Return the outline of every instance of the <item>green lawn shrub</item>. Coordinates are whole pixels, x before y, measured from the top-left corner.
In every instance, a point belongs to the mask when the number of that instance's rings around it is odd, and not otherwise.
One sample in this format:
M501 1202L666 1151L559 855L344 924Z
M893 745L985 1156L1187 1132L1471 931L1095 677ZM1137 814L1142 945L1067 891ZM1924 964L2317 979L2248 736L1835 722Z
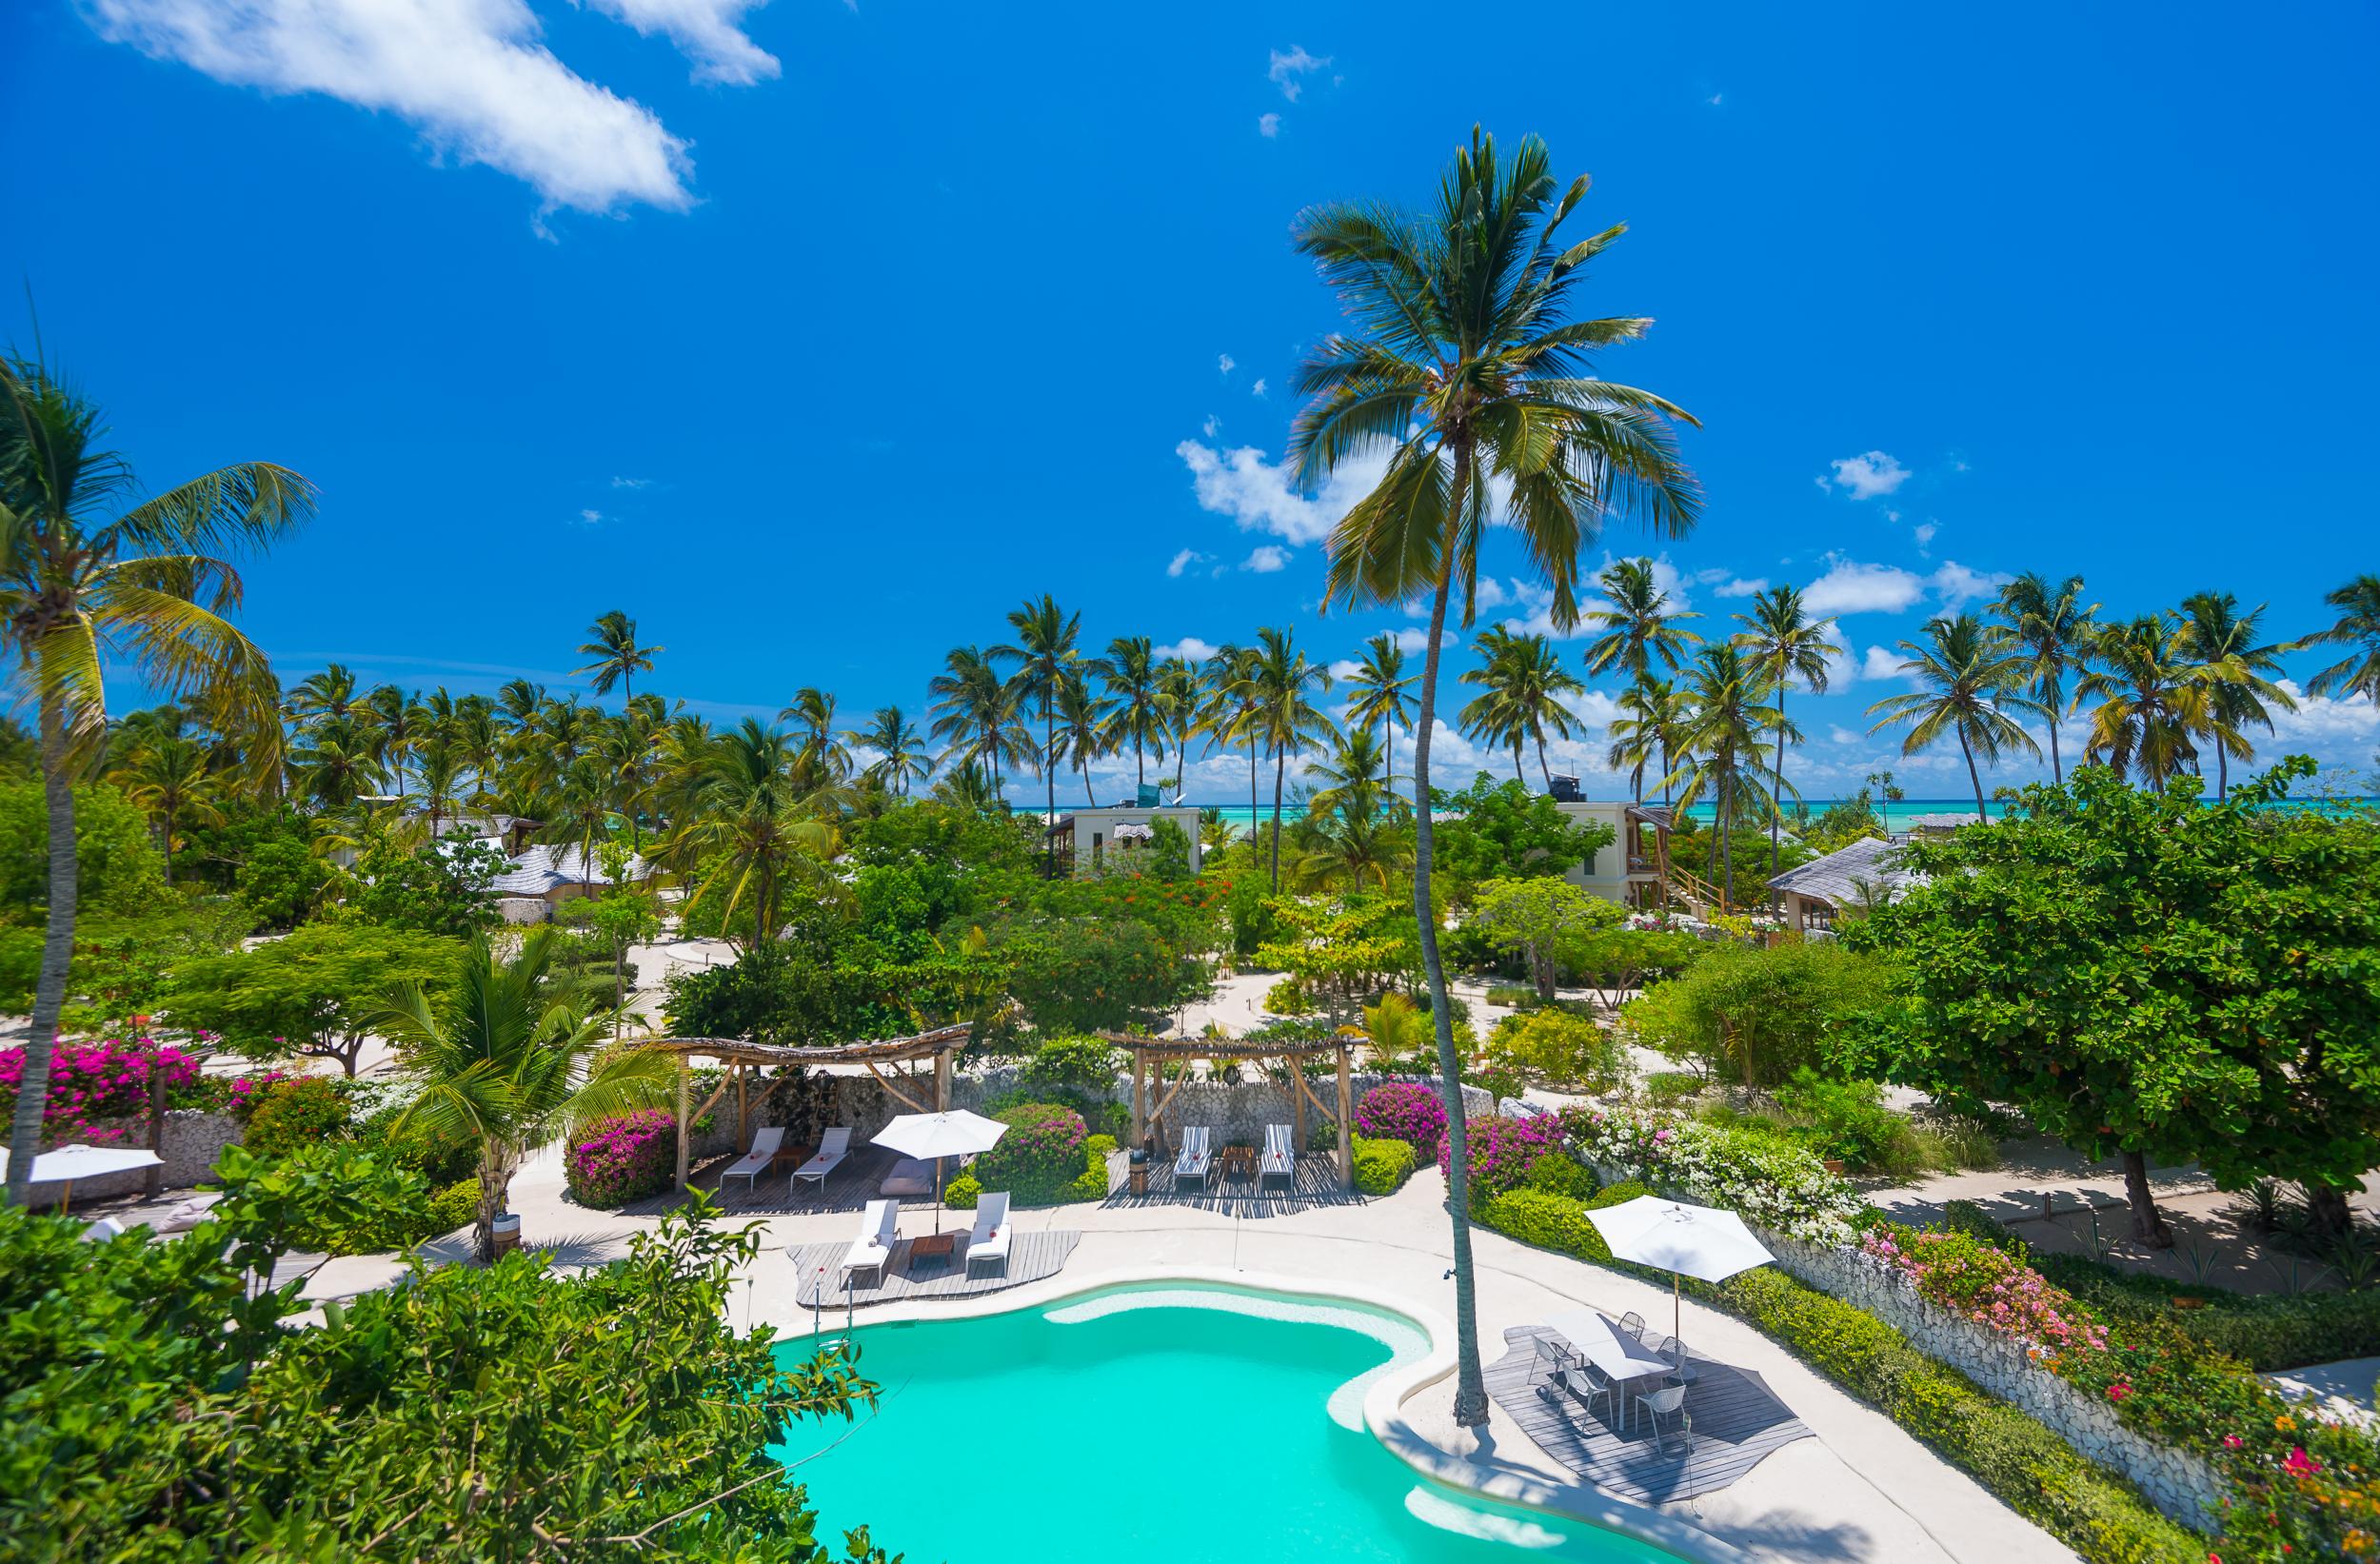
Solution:
M269 1160L331 1139L349 1128L350 1115L347 1091L325 1077L307 1075L284 1078L268 1087L250 1114L240 1141L253 1155Z
M1364 1195L1378 1197L1395 1194L1410 1178L1418 1164L1412 1146L1402 1139L1379 1138L1358 1135L1350 1138L1356 1186Z

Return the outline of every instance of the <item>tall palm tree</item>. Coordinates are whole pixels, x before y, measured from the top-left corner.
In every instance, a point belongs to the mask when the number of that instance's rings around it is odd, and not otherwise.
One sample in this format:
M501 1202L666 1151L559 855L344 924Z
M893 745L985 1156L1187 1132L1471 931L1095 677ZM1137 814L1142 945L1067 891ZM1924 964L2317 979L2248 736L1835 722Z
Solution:
M496 789L506 750L505 736L494 703L485 697L474 695L457 702L452 739L458 760L473 778L472 802L484 804Z
M1017 641L992 647L992 658L1015 663L1009 683L1021 709L1027 702L1037 702L1044 727L1036 766L1045 781L1045 872L1054 877L1056 865L1056 838L1046 828L1055 818L1055 777L1056 767L1055 703L1064 670L1077 659L1081 616L1062 611L1051 594L1043 593L1038 604L1030 599L1006 616Z
M1368 730L1377 724L1385 729L1384 764L1394 767L1394 728L1401 723L1409 726L1415 703L1411 694L1417 676L1405 672L1405 654L1393 635L1382 633L1369 639L1357 671L1347 679L1353 696L1348 712L1348 722Z
M1775 791L1762 799L1762 784L1773 782L1765 746L1771 734L1783 721L1775 708L1762 704L1766 693L1761 669L1732 643L1706 645L1691 667L1688 698L1693 707L1680 735L1675 780L1680 784L1676 807L1688 810L1707 793L1714 801L1717 862L1713 866L1729 906L1735 903L1734 842L1735 822L1752 802L1775 810Z
M456 785L461 770L459 756L452 745L442 740L433 739L423 746L419 754L419 775L430 839L436 840L455 800Z
M1169 732L1164 706L1162 665L1148 636L1131 636L1113 639L1105 654L1088 663L1088 670L1102 682L1104 742L1108 752L1118 753L1129 742L1135 758L1136 788L1145 786L1145 750L1154 746L1161 762Z
M831 891L836 882L826 865L839 848L828 812L832 798L803 787L799 782L801 748L787 734L748 718L712 742L693 791L693 814L673 838L670 856L687 866L709 865L687 908L716 889L725 887L723 925L730 925L739 907L748 903L755 914L755 947L772 942L783 921L783 894L788 881L804 881Z
M931 766L924 738L896 704L877 709L867 728L848 731L843 736L851 746L875 750L880 758L867 767L864 775L906 798L912 783L930 776Z
M1174 792L1178 802L1183 794L1186 773L1186 753L1190 738L1199 725L1200 709L1205 694L1204 676L1198 665L1183 656L1166 658L1160 666L1158 681L1159 697L1163 723L1172 740L1176 763Z
M625 700L633 700L633 675L653 669L655 656L666 647L641 643L636 621L618 608L602 613L587 631L589 639L577 650L593 661L574 671L573 677L588 678L595 695L608 695L617 683L622 688Z
M1255 650L1228 643L1210 655L1203 674L1198 725L1213 744L1228 748L1244 744L1248 754L1250 799L1248 837L1253 853L1259 815L1258 763L1262 740L1258 723L1258 693L1251 678Z
M109 780L149 818L157 832L167 884L172 882L173 855L185 824L220 825L226 818L220 803L222 790L208 767L206 749L194 741L177 736L158 736L136 743L109 772Z
M1457 718L1462 731L1511 747L1515 757L1517 780L1525 782L1519 766L1523 746L1533 742L1549 794L1553 783L1544 747L1547 732L1567 739L1581 730L1574 714L1561 702L1562 696L1584 693L1584 684L1562 667L1549 636L1517 633L1497 626L1481 633L1474 643L1481 664L1461 674L1458 683L1480 685L1484 692L1463 707Z
M1654 560L1646 558L1616 560L1596 578L1605 605L1584 609L1582 620L1603 630L1587 647L1586 662L1590 673L1623 672L1633 679L1645 678L1656 660L1672 674L1678 670L1689 647L1699 644L1701 636L1678 625L1702 615L1671 608L1669 593L1659 585Z
M1279 855L1286 762L1291 754L1338 737L1336 728L1315 699L1331 688L1332 679L1327 667L1313 662L1294 644L1294 631L1267 627L1259 629L1257 646L1250 648L1242 676L1252 715L1250 737L1260 740L1276 762L1271 855L1272 889L1279 890Z
M415 697L396 685L385 683L372 689L364 701L362 714L369 725L368 739L375 761L392 773L396 795L401 801L405 795L405 765L424 733L428 719Z
M1606 727L1610 741L1606 755L1606 764L1616 769L1625 766L1631 770L1631 801L1641 806L1644 796L1644 778L1648 765L1662 758L1656 723L1658 694L1669 686L1648 676L1632 682L1616 700L1619 714ZM1660 769L1664 774L1669 770L1664 761Z
M1406 802L1395 792L1395 783L1400 780L1390 772L1386 750L1368 726L1351 726L1328 757L1308 763L1309 781L1321 784L1308 802L1313 815L1371 820L1383 817L1401 818L1410 811Z
M945 772L933 788L934 795L944 802L981 814L993 813L999 809L1002 798L991 776L980 762L968 760Z
M2295 711L2295 700L2273 681L2282 672L2278 657L2291 648L2281 643L2257 644L2265 604L2241 614L2235 595L2228 592L2201 592L2185 599L2182 605L2187 650L2205 687L2205 719L2202 732L2213 742L2218 765L2218 800L2228 797L2228 760L2253 761L2254 748L2242 730L2252 724L2271 731L2273 724L2267 702Z
M1562 248L1555 235L1587 190L1584 177L1558 189L1543 144L1528 137L1509 161L1478 130L1444 177L1435 209L1418 214L1369 202L1330 204L1299 214L1292 232L1360 329L1323 340L1298 371L1302 406L1292 433L1293 472L1308 487L1347 462L1389 453L1384 476L1332 530L1326 599L1353 605L1387 605L1425 594L1432 604L1415 727L1415 900L1424 968L1431 987L1441 1086L1450 1102L1450 1196L1458 1344L1456 1421L1475 1426L1489 1415L1476 1336L1476 1299L1470 1249L1467 1140L1431 886L1430 751L1441 645L1452 587L1461 582L1463 626L1473 620L1478 550L1497 494L1509 494L1511 519L1546 585L1557 628L1576 624L1578 555L1610 512L1633 515L1672 537L1691 530L1699 497L1676 450L1671 420L1687 416L1661 397L1592 376L1587 354L1641 336L1644 319L1572 319L1584 266L1620 236L1618 226Z
M2306 688L2316 696L2359 694L2380 703L2380 575L2361 574L2325 596L2325 604L2339 610L2339 617L2331 626L2303 638L2296 646L2343 645L2354 648L2350 655L2312 675Z
M352 670L341 663L334 662L298 683L288 692L288 703L290 713L302 723L324 719L343 720L353 714L359 703L358 682Z
M677 1060L654 1048L610 1049L605 1017L582 1013L553 969L555 930L540 927L526 936L517 954L506 958L482 934L460 955L452 990L434 999L415 984L393 991L377 1014L373 1027L392 1042L420 1090L396 1121L395 1133L425 1132L436 1140L470 1142L477 1149L480 1194L475 1229L476 1250L483 1263L495 1258L495 1222L505 1208L509 1182L523 1161L573 1127L609 1115L664 1102L676 1077Z
M11 1129L7 1198L23 1203L39 1143L52 1054L73 946L78 884L73 782L106 738L105 681L110 662L133 682L173 696L206 697L245 741L247 777L255 786L281 772L283 734L277 708L280 692L266 657L224 617L240 604L242 582L225 555L275 543L312 514L315 491L303 476L268 463L227 466L141 501L129 462L105 445L107 431L99 408L37 360L0 359L0 644L16 697L33 705L48 832L47 926Z
M790 723L802 745L802 762L821 785L843 780L849 772L849 754L833 729L837 703L835 696L816 686L798 689L792 702L779 712L779 722Z
M1989 819L1977 762L1996 762L2004 750L2016 749L2039 759L2039 746L2009 711L2047 719L2049 707L2022 692L2028 678L2029 656L1992 633L1973 612L1932 619L1923 626L1924 641L1902 640L1896 643L1906 657L1898 671L1915 677L1927 688L1881 700L1867 709L1879 719L1869 731L1908 723L1901 753L1914 756L1948 734L1955 734L1969 769L1979 819Z
M946 654L944 671L929 681L931 735L945 744L943 759L961 763L986 762L995 798L1002 795L1003 763L1013 765L1029 754L1030 742L1022 736L1016 722L1017 701L990 656L973 645L952 649Z
M2004 624L2003 634L2026 650L2025 669L2028 691L2048 710L2053 782L2062 786L2059 720L2066 709L2065 683L2068 673L2078 669L2086 653L2097 604L2083 604L2084 578L2073 574L2054 584L2038 573L2029 572L2005 584L1993 604Z
M2153 791L2163 793L2173 778L2195 766L2199 757L2195 740L2208 729L2209 686L2192 664L2186 623L2166 612L2154 612L2095 626L2089 641L2089 663L2076 684L2076 705L2093 701L2085 758L2132 774Z
M631 826L631 850L643 853L642 821L661 778L660 744L666 726L660 703L650 695L629 701L620 716L604 724L593 748L609 781L609 803Z
M1747 628L1734 637L1735 643L1747 651L1775 698L1776 751L1772 779L1771 820L1772 854L1770 876L1776 875L1780 862L1781 802L1786 744L1795 732L1785 720L1785 698L1789 686L1797 680L1815 695L1824 694L1829 686L1828 655L1838 650L1832 638L1833 618L1810 619L1805 609L1800 589L1788 584L1755 594L1754 613L1734 616Z
M542 823L537 840L558 847L575 847L579 854L581 890L592 895L597 868L592 850L597 840L608 836L613 792L611 770L593 755L581 756L564 768L539 808Z
M1105 719L1107 715L1086 680L1080 664L1061 672L1057 696L1057 722L1053 758L1062 758L1081 775L1088 805L1096 807L1097 802L1088 772L1089 765L1111 752Z

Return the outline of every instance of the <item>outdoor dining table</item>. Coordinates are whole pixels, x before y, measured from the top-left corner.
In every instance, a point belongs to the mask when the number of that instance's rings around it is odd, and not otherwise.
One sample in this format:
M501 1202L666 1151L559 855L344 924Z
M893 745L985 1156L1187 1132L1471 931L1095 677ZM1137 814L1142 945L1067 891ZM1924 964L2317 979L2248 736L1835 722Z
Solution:
M1587 1309L1550 1316L1544 1324L1562 1337L1579 1356L1604 1374L1617 1387L1622 1402L1622 1433L1634 1419L1626 1388L1634 1381L1670 1375L1678 1366L1623 1332L1600 1314Z

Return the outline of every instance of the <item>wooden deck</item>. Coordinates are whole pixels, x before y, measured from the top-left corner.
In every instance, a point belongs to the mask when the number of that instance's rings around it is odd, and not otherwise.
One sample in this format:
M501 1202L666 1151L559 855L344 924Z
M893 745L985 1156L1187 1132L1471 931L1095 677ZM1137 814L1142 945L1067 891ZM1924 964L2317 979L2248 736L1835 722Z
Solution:
M1561 1390L1541 1396L1536 1385L1536 1336L1551 1333L1525 1326L1505 1331L1507 1353L1484 1371L1489 1396L1550 1458L1576 1475L1613 1495L1640 1503L1663 1503L1726 1488L1775 1450L1812 1434L1754 1373L1713 1361L1688 1349L1699 1377L1688 1392L1686 1406L1692 1432L1690 1452L1681 1455L1674 1436L1666 1453L1656 1448L1648 1420L1636 1415L1623 1436L1603 1411L1590 1412Z
M910 1298L973 1297L1044 1279L1061 1272L1078 1243L1080 1233L1068 1230L1015 1231L1005 1270L980 1268L971 1277L965 1259L967 1213L957 1213L962 1237L951 1256L912 1262L911 1245L904 1237L880 1277L850 1287L847 1300L842 1263L850 1240L803 1245L789 1251L801 1279L798 1299L799 1307L860 1307Z
M1215 1165L1205 1188L1196 1180L1177 1181L1171 1158L1152 1162L1146 1196L1131 1195L1124 1161L1121 1156L1110 1164L1114 1187L1105 1204L1112 1208L1185 1205L1239 1218L1259 1218L1285 1216L1318 1207L1359 1203L1364 1197L1342 1187L1334 1152L1316 1151L1298 1157L1292 1181L1226 1178Z

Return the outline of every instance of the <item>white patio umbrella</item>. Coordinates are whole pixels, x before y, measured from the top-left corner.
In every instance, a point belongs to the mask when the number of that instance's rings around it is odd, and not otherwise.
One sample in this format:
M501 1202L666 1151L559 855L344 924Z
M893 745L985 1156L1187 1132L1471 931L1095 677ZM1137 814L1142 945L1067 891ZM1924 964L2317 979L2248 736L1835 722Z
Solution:
M909 1157L933 1160L936 1171L937 1208L935 1233L939 1234L942 1206L942 1158L972 1155L992 1149L1009 1126L968 1111L953 1110L935 1113L896 1116L873 1138L873 1144L884 1146Z
M72 1182L78 1179L162 1164L162 1159L152 1151L143 1148L102 1147L87 1144L71 1144L36 1156L30 1177L31 1183L62 1182L68 1185L61 1198L61 1214L69 1210ZM6 1176L10 1153L0 1147L0 1178Z
M1665 1269L1673 1273L1674 1337L1682 1317L1677 1277L1684 1275L1714 1282L1774 1259L1735 1213L1644 1196L1614 1207L1586 1212L1616 1258Z

